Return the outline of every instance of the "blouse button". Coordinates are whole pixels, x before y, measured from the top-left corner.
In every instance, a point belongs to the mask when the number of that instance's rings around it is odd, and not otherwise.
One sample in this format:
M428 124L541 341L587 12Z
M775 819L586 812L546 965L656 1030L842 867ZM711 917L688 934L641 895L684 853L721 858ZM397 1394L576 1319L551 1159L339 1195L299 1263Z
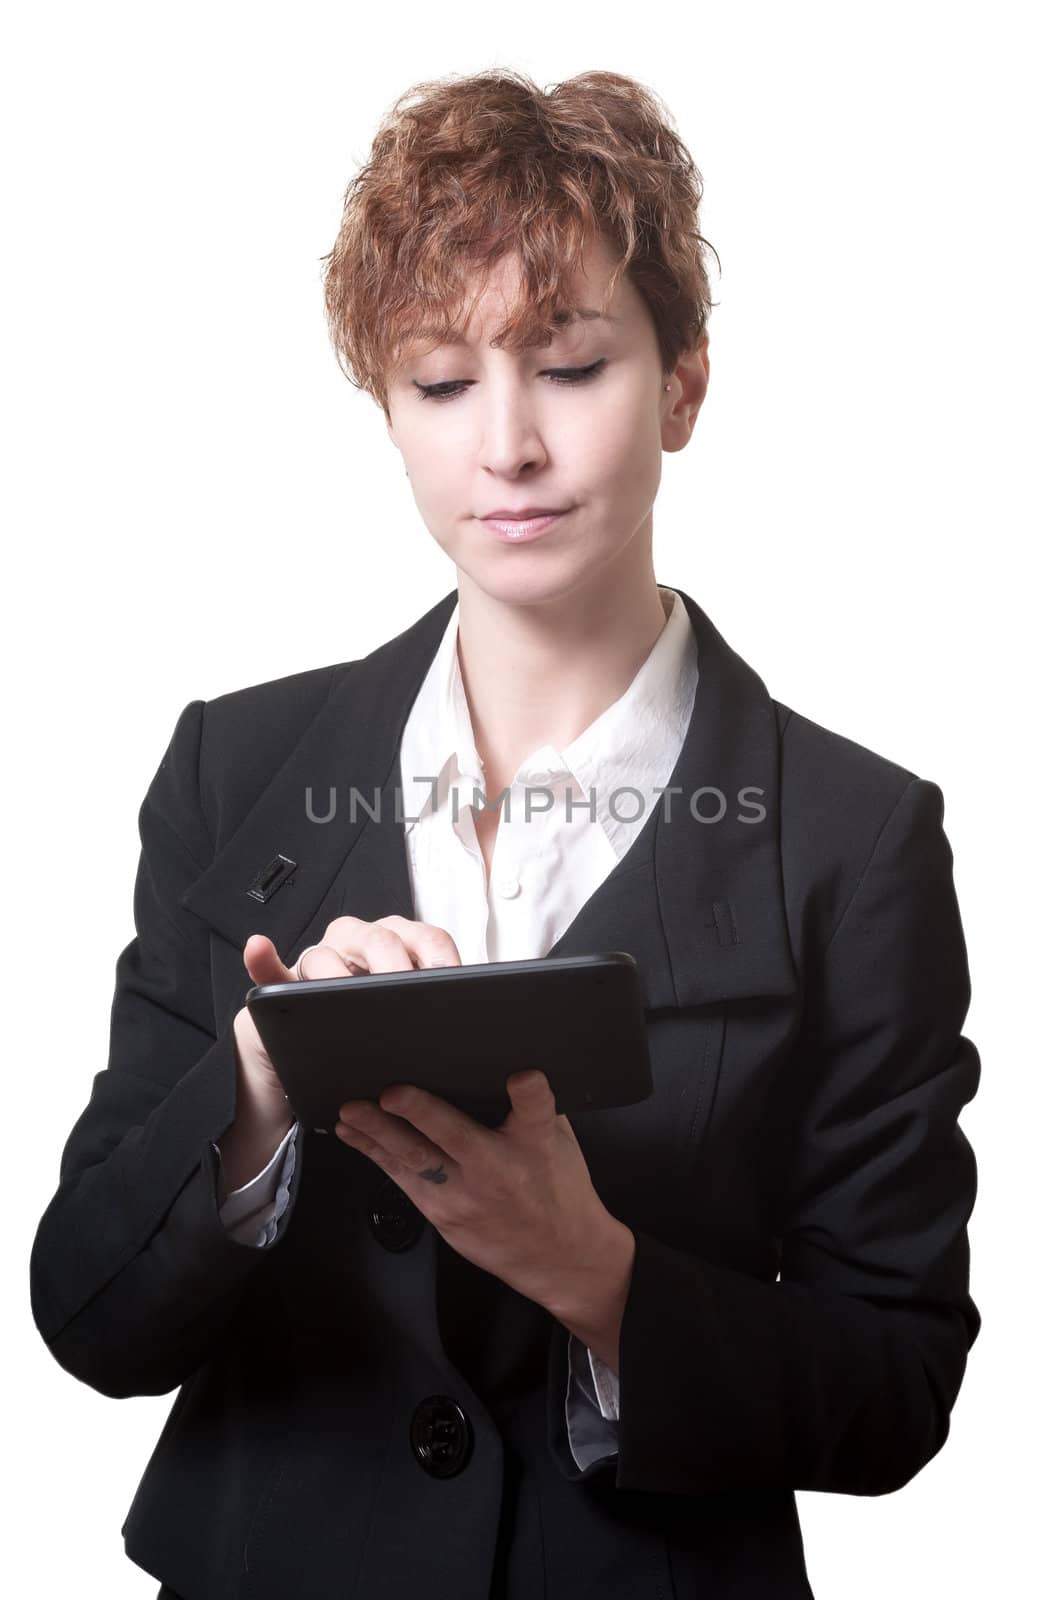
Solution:
M516 897L520 891L520 884L515 878L508 876L502 876L496 882L495 887L501 896L508 899Z

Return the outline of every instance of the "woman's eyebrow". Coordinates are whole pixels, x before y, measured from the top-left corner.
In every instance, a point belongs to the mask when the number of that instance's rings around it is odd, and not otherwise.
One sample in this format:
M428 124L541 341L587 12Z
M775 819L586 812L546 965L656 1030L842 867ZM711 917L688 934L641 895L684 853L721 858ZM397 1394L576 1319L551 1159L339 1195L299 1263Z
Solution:
M557 315L559 321L565 324L578 320L583 321L601 320L616 325L621 324L621 319L601 309L595 308L578 307L559 311ZM451 340L437 342L431 347L440 349L451 348L469 348L469 342L466 338L459 336ZM424 336L430 340L431 335Z
M620 318L601 309L595 308L578 307L570 310L566 309L559 311L558 318L562 321L569 321L575 318L582 320L595 320L599 319L616 324L620 322Z

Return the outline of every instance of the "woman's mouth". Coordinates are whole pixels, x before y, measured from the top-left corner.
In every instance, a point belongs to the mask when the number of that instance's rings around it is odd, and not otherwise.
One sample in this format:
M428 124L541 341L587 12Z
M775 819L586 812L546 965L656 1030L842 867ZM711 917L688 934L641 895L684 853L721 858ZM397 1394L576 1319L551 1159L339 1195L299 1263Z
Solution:
M562 511L546 515L540 515L518 519L490 517L480 519L484 527L506 542L513 543L527 542L546 532L558 522L567 512Z

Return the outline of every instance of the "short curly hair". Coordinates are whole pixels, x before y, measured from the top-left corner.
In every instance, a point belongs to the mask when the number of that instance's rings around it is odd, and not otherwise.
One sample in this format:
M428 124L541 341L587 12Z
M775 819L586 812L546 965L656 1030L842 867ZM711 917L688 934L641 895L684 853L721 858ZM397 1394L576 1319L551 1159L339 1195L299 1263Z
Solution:
M356 388L367 390L388 417L387 388L394 366L423 338L441 342L465 333L471 309L458 323L470 273L484 279L496 261L517 251L523 293L514 314L491 343L513 351L544 343L567 322L565 296L588 239L601 238L616 259L606 293L607 302L625 269L651 312L664 374L701 341L713 305L704 250L716 252L696 227L704 184L659 97L632 78L605 71L584 72L543 92L524 73L493 68L470 76L452 75L415 84L396 101L373 138L370 157L347 186L338 238L324 261L324 296L329 335L341 368Z

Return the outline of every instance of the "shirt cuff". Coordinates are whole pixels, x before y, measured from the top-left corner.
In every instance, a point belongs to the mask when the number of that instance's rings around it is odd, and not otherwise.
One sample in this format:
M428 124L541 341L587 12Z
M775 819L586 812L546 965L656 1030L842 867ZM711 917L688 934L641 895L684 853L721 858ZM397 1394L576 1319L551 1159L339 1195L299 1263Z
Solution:
M604 1415L590 1364L590 1353L585 1345L570 1334L568 1342L569 1371L565 1408L569 1447L577 1466L582 1472L599 1461L619 1455L618 1420ZM603 1373L609 1373L610 1369L601 1363L600 1368Z
M263 1170L227 1197L223 1197L223 1175L217 1143L212 1141L219 1158L219 1172L216 1193L220 1221L228 1233L238 1242L262 1247L272 1242L289 1199L289 1183L295 1165L296 1139L300 1125L297 1120L284 1136Z
M609 1366L594 1355L588 1348L587 1357L591 1377L593 1381L596 1398L604 1418L614 1421L619 1421L619 1378Z

